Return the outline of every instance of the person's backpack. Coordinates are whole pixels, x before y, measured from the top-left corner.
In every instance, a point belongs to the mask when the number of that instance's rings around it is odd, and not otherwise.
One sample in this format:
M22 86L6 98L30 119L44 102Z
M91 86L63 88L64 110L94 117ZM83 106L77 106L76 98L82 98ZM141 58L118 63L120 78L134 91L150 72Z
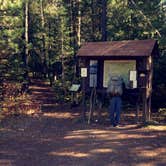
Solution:
M121 96L123 92L122 88L122 84L123 82L121 77L119 76L112 76L109 81L108 84L107 93L111 95L112 96Z

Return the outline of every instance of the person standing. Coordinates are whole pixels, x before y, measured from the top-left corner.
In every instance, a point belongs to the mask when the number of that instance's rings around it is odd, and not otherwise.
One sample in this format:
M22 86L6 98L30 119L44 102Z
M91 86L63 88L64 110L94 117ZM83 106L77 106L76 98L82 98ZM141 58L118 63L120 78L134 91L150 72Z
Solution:
M121 76L111 76L108 83L107 93L108 93L110 100L109 110L110 116L111 125L114 127L118 126L119 124L121 111L122 105L122 101L121 97L123 92L123 80Z

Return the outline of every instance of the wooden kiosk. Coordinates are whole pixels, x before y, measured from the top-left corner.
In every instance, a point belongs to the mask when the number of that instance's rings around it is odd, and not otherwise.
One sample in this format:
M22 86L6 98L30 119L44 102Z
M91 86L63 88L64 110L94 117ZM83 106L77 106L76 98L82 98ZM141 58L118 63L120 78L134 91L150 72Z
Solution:
M113 74L121 75L125 83L126 89L131 92L137 90L141 99L137 101L137 112L140 107L139 106L142 102L143 117L143 121L145 122L150 120L151 106L152 81L153 73L153 57L159 57L158 46L157 41L150 39L146 40L132 40L120 41L98 42L90 42L83 44L81 48L78 51L77 56L79 60L79 67L81 68L82 82L82 89L84 94L89 91L93 91L92 90L94 86L98 94L105 95L108 81L110 75Z

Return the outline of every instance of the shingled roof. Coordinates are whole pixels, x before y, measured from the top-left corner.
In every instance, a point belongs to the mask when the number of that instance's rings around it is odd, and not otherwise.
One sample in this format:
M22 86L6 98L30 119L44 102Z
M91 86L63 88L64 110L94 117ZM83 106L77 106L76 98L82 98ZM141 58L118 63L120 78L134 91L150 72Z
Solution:
M135 56L148 56L153 54L153 55L157 54L158 56L158 51L156 51L157 47L157 41L155 40L149 39L147 40L131 40L117 41L99 42L89 42L82 45L77 54L77 56L81 57L98 56Z

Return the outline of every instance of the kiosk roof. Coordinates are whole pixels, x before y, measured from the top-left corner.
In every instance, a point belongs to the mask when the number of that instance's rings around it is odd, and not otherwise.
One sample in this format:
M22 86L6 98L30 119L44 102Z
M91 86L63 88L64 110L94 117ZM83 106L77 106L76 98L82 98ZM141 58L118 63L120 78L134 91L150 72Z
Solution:
M97 42L88 42L82 45L77 54L77 56L82 57L101 56L147 56L151 55L158 56L158 48L157 41L152 39L147 39L149 40L133 40L115 41Z

